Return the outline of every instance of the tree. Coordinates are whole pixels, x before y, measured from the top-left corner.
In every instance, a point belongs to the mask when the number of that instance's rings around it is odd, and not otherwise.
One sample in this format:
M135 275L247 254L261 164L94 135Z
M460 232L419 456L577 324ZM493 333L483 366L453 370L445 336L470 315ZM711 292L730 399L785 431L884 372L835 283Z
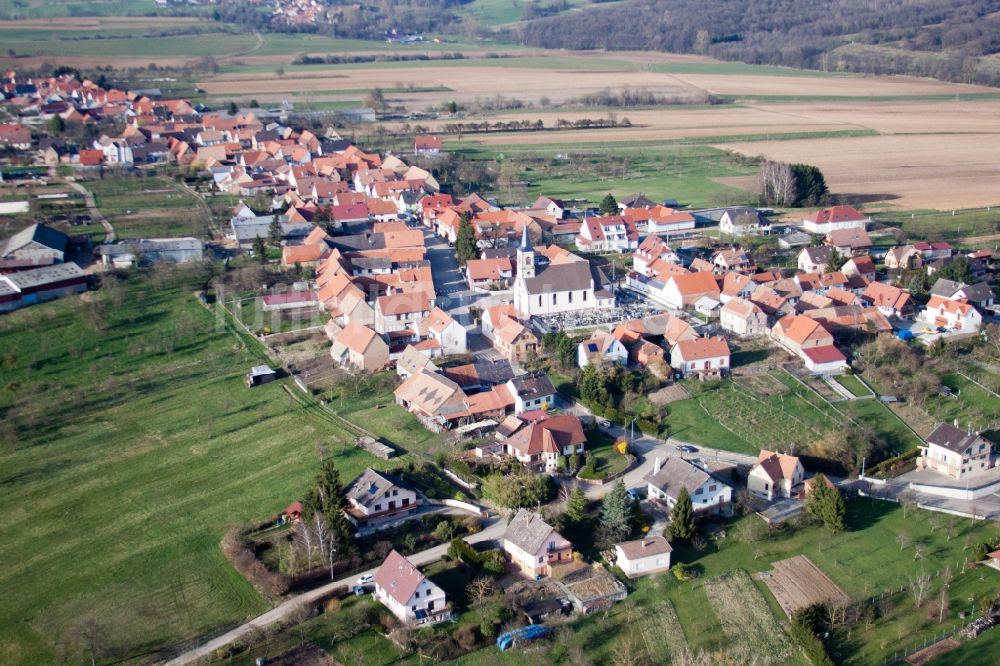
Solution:
M929 591L931 580L930 574L926 572L920 572L909 579L910 594L913 598L915 606L919 609L925 600Z
M631 532L630 520L631 516L630 504L626 489L623 481L619 479L611 491L602 501L600 520L600 541L605 545L610 545L626 539Z
M619 213L619 207L615 198L612 194L608 193L602 200L599 206L599 213L602 215L615 215Z
M694 518L693 507L689 493L686 488L682 487L679 493L671 514L671 521L668 528L671 539L675 539L681 541L688 541L695 533L696 526Z
M109 638L107 628L92 617L87 616L78 620L68 631L68 639L71 649L75 649L82 653L92 666L96 666L97 661L103 658L109 647Z
M228 112L230 116L235 116L238 114L239 110L238 106L234 101L230 101L228 107Z
M58 115L54 115L50 120L48 126L49 132L54 135L60 135L65 131L66 127L64 119Z
M272 247L279 248L281 245L283 234L279 215L275 214L273 217L268 229L268 238Z
M836 249L832 249L830 256L824 267L824 271L828 273L834 273L841 270L841 258Z
M578 487L571 492L567 501L565 513L565 519L568 525L573 528L579 527L587 518L587 511L588 501L584 492Z
M761 167L758 177L758 188L762 203L766 205L783 206L790 206L796 201L796 181L790 166L786 163L769 160L765 160Z
M829 191L825 182L825 178L821 171L815 166L800 164L793 164L790 168L795 180L795 195L794 206L816 206L824 202Z
M339 472L331 459L327 459L322 462L320 471L303 501L303 522L315 521L315 517L318 513L329 530L331 540L330 549L343 555L353 550L352 536L353 531L343 511L346 502L340 480Z
M828 486L825 475L819 474L813 480L813 488L806 499L806 508L809 513L821 519L828 530L834 533L841 532L845 528L846 506L839 490L835 487Z
M261 265L265 264L267 260L267 251L264 239L258 235L253 242L253 253Z
M461 265L465 265L470 260L476 258L478 253L476 244L475 231L468 213L463 213L460 220L459 228L456 235L455 247L456 255Z
M957 282L968 283L973 281L971 267L968 258L963 255L956 255L941 268L935 271L931 279L933 283L940 279L947 279Z

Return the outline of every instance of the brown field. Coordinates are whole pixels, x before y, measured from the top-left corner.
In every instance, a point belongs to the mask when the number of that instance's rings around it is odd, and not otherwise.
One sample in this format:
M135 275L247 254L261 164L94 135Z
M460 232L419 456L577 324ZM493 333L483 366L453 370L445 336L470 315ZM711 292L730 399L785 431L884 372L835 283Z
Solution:
M865 97L876 96L956 94L982 92L997 92L994 88L937 81L930 79L901 76L833 76L827 77L805 76L757 76L714 74L675 74L670 76L681 84L705 90L721 95L765 95L810 96L831 95Z
M817 603L828 603L833 606L849 603L850 599L844 591L838 586L806 556L800 555L787 559L774 562L772 571L762 579L789 618L798 609Z
M937 658L954 650L961 646L959 642L953 638L947 638L917 652L906 658L906 663L912 666L925 666L931 663Z
M0 29L9 30L41 30L56 29L70 31L91 31L96 29L133 28L137 26L173 26L181 24L192 24L205 21L197 17L144 16L111 16L107 17L68 17L46 18L15 20L0 20Z
M897 209L936 209L945 210L996 205L1000 199L996 184L1000 178L1000 163L997 159L998 136L990 134L920 134L777 141L765 141L721 144L716 147L749 155L764 155L782 161L813 164L821 169L832 192L855 200Z

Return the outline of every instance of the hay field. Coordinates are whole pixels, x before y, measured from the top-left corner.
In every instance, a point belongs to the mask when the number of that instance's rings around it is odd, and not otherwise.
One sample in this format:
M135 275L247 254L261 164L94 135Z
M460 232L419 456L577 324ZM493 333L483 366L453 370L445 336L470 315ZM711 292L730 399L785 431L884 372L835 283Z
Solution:
M886 135L829 139L738 142L719 144L715 147L748 155L762 155L788 162L813 164L821 169L832 192L885 208L946 210L996 205L1000 199L996 184L1000 178L1000 163L996 155L1000 137L988 133L951 134L943 132L938 134ZM924 105L915 105L910 113L919 114Z
M714 74L676 74L670 75L681 84L707 90L720 95L835 96L869 97L933 95L996 92L993 88L937 81L923 78L902 76L830 76L826 77L808 76L739 76Z

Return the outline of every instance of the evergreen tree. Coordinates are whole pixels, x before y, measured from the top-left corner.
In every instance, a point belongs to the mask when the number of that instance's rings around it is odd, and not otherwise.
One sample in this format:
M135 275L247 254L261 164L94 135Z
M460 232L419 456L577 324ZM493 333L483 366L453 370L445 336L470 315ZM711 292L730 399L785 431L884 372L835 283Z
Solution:
M841 270L841 258L836 249L832 249L830 257L826 263L824 271L828 273L833 273Z
M48 127L51 134L55 135L59 135L64 132L66 127L64 119L60 115L55 115L50 119Z
M608 545L624 540L630 535L631 531L630 521L631 517L631 510L629 498L623 481L619 480L608 495L602 501L600 524L601 542Z
M619 207L615 198L612 194L608 193L602 200L599 206L599 213L602 215L615 215L619 213Z
M829 487L826 483L826 477L819 473L813 480L814 487L806 499L806 508L809 513L821 519L828 530L834 533L840 532L845 528L846 516L846 506L840 491L835 487Z
M935 272L931 279L935 282L940 279L946 279L958 282L969 283L973 281L971 267L968 258L962 255L958 255L950 260L940 269Z
M475 235L475 231L468 213L463 213L460 222L456 237L455 247L456 255L461 265L465 265L469 260L477 257L477 251Z
M267 259L267 249L263 238L259 236L253 240L253 251L256 259L262 264L266 263Z
M352 536L354 532L343 511L346 501L341 484L339 472L331 459L325 459L314 483L303 501L303 512L307 520L317 513L324 517L336 542L336 551L342 555L352 551L353 547Z
M281 246L283 234L279 215L275 214L273 217L268 229L268 235L271 246L277 248Z
M693 507L689 493L686 488L682 487L678 495L677 501L673 508L671 515L671 521L668 528L671 539L685 541L694 536L696 527L694 518Z
M231 101L228 106L228 112L230 116L234 116L238 114L238 107L235 102Z
M572 527L578 527L586 518L586 513L588 502L587 498L584 492L578 486L570 495L567 501L565 513L565 519L568 525Z
M792 164L791 168L795 183L796 199L792 205L797 206L814 206L822 204L825 200L828 193L828 188L823 174L817 167L803 164Z

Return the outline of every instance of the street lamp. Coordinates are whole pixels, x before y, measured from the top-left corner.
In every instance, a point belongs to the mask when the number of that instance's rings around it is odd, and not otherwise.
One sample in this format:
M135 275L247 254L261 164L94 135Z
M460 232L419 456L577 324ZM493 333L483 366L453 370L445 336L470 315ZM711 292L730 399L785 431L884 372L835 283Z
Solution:
M630 426L631 430L630 439L630 444L635 442L634 441L634 426L635 422L638 418L639 417L634 417L631 422Z

